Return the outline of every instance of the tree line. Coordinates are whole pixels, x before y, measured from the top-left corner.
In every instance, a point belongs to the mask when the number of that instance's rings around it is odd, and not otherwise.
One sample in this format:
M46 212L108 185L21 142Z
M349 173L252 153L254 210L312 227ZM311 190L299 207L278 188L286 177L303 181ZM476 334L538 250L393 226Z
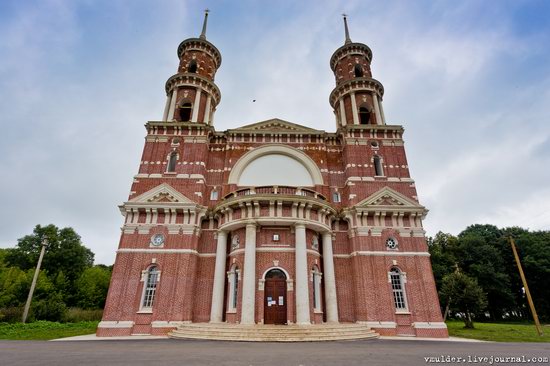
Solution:
M83 245L80 237L71 227L60 229L54 225L43 226L37 225L31 234L19 239L15 248L0 249L0 321L20 321L23 308L26 301L43 240L47 240L48 244L38 279L31 307L29 320L48 320L53 321L92 320L84 316L99 317L104 306L111 275L111 267L103 265L94 265L94 253Z
M435 279L443 312L448 308L450 316L459 316L465 321L466 327L473 327L473 319L484 321L523 320L532 320L529 310L523 286L513 254L509 238L514 238L535 306L541 321L550 321L550 287L548 283L550 276L550 231L531 231L519 227L499 228L495 226L475 224L468 227L457 236L440 232L433 237L428 238L428 245Z

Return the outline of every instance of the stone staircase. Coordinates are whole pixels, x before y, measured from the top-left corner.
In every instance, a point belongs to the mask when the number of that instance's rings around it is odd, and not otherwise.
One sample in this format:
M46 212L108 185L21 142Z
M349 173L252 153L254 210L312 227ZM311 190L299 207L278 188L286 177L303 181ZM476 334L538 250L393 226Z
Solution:
M167 335L171 338L184 339L192 339L238 341L275 342L299 342L348 340L375 339L380 336L365 325L351 323L333 324L308 325L304 326L292 325L245 325L221 323L222 324L200 323L193 323L189 324L183 324Z

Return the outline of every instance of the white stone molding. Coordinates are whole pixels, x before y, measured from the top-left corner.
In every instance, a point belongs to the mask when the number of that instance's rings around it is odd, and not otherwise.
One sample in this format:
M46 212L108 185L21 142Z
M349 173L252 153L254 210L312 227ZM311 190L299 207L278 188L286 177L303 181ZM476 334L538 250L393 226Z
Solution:
M98 328L132 328L135 322L131 321L102 321L98 324Z
M430 257L430 252L406 252L372 251L355 251L349 254L334 254L334 258L348 258L356 256L387 256L385 257L408 256Z
M413 328L420 329L447 329L446 323L442 322L414 322L411 324Z
M367 321L365 322L358 322L356 323L362 324L366 324L368 327L373 328L395 328L397 327L397 323L392 321Z

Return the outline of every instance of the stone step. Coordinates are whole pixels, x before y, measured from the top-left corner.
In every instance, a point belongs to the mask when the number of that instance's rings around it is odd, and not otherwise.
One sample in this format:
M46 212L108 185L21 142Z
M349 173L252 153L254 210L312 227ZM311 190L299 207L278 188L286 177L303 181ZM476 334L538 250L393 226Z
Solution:
M249 326L233 324L222 324L195 323L191 324L184 324L168 334L171 338L190 339L202 339L236 341L253 341L282 342L305 341L323 341L346 340L369 339L379 338L378 334L366 326L359 324L330 324L304 326L290 325L286 326L282 325L253 325Z
M220 329L212 330L188 329L179 329L172 332L176 334L212 334L232 336L269 336L273 334L282 334L286 336L326 336L324 335L333 336L341 335L339 336L349 335L374 334L374 332L369 330L325 331L317 331L311 330L299 332L299 331L286 332L246 331L245 332L237 330L218 330Z

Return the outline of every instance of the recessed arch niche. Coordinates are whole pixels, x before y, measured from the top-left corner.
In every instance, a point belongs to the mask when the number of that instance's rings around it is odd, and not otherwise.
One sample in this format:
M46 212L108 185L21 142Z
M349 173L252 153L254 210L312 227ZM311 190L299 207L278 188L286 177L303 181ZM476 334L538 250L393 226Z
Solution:
M240 158L232 169L227 183L242 186L286 185L293 186L308 186L323 185L323 180L319 169L313 160L303 152L288 146L280 145L265 145L247 153Z

